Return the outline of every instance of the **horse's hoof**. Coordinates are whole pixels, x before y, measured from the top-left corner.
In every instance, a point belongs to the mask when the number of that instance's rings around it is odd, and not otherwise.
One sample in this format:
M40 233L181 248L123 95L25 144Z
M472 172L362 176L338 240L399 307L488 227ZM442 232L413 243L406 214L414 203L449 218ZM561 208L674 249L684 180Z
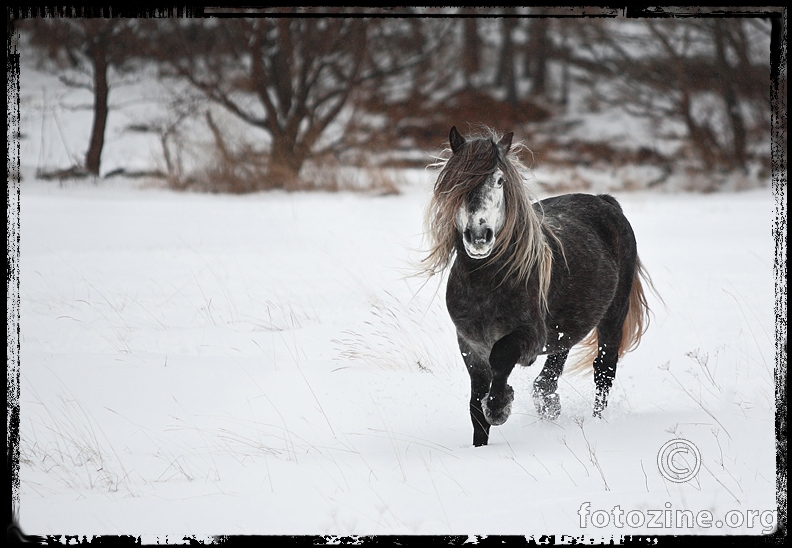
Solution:
M488 423L493 426L498 426L504 424L510 415L511 409L511 403L500 406L494 401L490 401L488 402L483 402L482 405L485 417Z
M511 407L514 397L514 390L507 384L502 398L498 398L489 394L482 399L482 408L485 418L490 425L496 426L501 425L506 422L511 412Z
M602 417L602 413L604 409L604 407L596 406L595 407L592 414L593 418L601 419Z
M593 411L593 417L601 419L603 410L606 408L606 404L599 404L599 402L595 402L594 408Z
M560 397L557 393L543 394L538 394L534 393L534 401L537 412L541 419L548 420L555 420L559 417L561 410Z
M595 401L593 411L593 418L602 418L602 413L607 406L607 396L602 396L599 394L595 397Z

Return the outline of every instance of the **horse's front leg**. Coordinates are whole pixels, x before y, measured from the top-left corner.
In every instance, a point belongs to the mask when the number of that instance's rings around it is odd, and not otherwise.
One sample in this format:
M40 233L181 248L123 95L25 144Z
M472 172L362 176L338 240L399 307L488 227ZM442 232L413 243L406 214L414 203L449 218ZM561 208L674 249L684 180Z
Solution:
M517 362L521 359L525 360L524 365L530 365L535 361L540 349L539 336L528 329L522 329L513 332L497 341L491 351L489 361L492 372L492 380L490 390L488 395L483 403L483 408L487 421L492 425L500 425L506 422L510 414L514 393L512 388L507 382L508 378Z
M473 352L460 336L458 340L461 353L469 374L471 382L470 416L473 427L473 446L480 446L487 445L489 436L490 424L486 419L482 407L482 399L488 394L492 378L492 373L488 363Z

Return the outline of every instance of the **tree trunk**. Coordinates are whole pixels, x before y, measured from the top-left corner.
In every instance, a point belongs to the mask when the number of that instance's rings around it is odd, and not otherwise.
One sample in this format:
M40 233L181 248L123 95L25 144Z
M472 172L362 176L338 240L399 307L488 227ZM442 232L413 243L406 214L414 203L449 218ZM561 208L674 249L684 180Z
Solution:
M739 111L739 106L733 84L734 76L733 71L726 57L726 34L729 30L725 27L728 21L716 18L713 22L714 26L713 30L716 49L716 68L721 86L721 95L726 106L727 116L731 127L732 141L729 157L724 159L727 164L745 170L746 166L746 133L742 118Z
M305 155L296 146L294 140L283 136L278 136L273 138L272 147L269 160L268 173L269 185L274 188L281 188L289 190L299 189L298 175L305 160Z
M681 93L681 98L679 106L679 111L688 129L690 142L698 151L698 157L702 159L705 169L709 171L714 167L715 163L714 151L716 151L718 147L714 136L709 128L705 123L701 125L697 124L694 117L692 104L687 90L683 89Z
M516 85L514 47L512 36L513 30L517 24L517 20L511 17L507 17L502 20L502 47L499 62L498 72L496 78L496 84L505 88L506 94L506 100L512 105L517 105L517 92ZM513 8L508 8L507 13L513 12Z
M532 93L539 95L545 95L546 91L546 80L547 66L546 61L550 54L547 34L550 20L543 18L532 19L530 25L529 32L528 49L526 53L527 64L530 68L529 73L533 80Z
M467 89L473 88L473 76L479 71L479 58L481 46L477 31L477 19L470 17L462 19L463 28L462 51L462 68L465 85ZM473 8L465 8L463 14L474 13Z
M92 61L94 72L94 117L90 145L86 155L85 167L89 174L98 176L100 171L100 162L108 113L108 95L109 91L107 78L108 66L103 48L93 43L89 48L89 54Z

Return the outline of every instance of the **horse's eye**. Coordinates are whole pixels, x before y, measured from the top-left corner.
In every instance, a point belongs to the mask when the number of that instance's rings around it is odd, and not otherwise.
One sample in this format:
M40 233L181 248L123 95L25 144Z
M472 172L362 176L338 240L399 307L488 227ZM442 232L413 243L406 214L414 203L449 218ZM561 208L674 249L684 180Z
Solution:
M504 180L502 176L499 176L495 181L494 186L497 188L502 187Z

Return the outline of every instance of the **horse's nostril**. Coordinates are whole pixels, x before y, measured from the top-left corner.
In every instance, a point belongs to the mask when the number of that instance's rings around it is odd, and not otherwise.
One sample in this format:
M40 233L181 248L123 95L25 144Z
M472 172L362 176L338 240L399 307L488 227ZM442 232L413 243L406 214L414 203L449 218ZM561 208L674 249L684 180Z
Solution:
M472 239L471 233L470 229L466 229L464 232L464 238L467 243L471 243Z
M489 243L491 242L494 236L494 233L492 229L488 228L486 231L485 238L486 242Z

